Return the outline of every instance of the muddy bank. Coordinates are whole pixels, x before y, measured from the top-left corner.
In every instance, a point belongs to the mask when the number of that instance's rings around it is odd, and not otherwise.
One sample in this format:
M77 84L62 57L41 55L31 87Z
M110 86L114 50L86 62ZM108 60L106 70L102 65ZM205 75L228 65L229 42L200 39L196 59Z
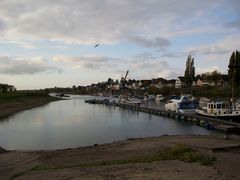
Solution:
M224 180L229 179L238 179L240 175L240 140L231 138L227 140L219 137L207 136L163 136L159 137L134 139L130 139L109 144L98 145L69 149L41 151L11 151L0 154L0 179L44 179L72 179L177 179L220 179Z
M0 100L0 110L1 108L0 115L0 120L5 118L18 112L36 107L38 107L46 104L52 101L55 101L60 99L54 97L48 96L44 97L24 97L24 99L19 99L8 101L4 100L6 101L2 102Z

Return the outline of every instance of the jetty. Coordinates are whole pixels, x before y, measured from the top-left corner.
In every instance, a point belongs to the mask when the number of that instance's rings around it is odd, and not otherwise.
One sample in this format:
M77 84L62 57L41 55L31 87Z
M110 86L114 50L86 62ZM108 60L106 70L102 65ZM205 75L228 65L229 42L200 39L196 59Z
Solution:
M168 111L162 108L156 108L141 106L119 102L115 103L115 105L121 108L138 111L142 112L156 115L161 116L163 116L171 118L178 120L183 120L188 121L195 124L202 126L210 130L216 130L223 131L229 133L239 133L240 131L240 123L231 121L228 121L220 119L202 116L195 114L185 114L177 112Z

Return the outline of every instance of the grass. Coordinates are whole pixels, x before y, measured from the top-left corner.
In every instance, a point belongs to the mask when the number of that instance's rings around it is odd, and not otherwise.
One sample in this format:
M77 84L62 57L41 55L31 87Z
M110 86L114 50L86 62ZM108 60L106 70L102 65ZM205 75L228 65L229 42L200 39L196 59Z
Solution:
M183 144L178 144L171 148L167 148L164 150L152 155L143 157L144 156L137 156L127 159L120 159L104 161L96 162L83 163L74 165L69 165L61 167L39 167L34 170L46 170L53 169L51 170L69 168L78 167L99 166L120 165L124 164L143 163L149 163L159 161L174 160L178 160L183 161L189 163L198 163L205 166L213 165L216 160L215 156L206 155L202 154L196 150L189 147Z
M13 102L26 101L32 99L44 98L48 98L49 96L48 94L40 91L18 91L20 92L4 93L0 93L0 103L9 103Z

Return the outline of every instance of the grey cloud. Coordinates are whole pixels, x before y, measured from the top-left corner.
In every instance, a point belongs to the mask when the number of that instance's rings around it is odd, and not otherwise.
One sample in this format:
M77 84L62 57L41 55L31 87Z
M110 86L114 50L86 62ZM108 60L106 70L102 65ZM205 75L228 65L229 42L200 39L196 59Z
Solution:
M6 26L6 25L0 18L0 32L5 30Z
M96 55L93 55L89 56L57 56L53 57L53 61L54 61L58 63L67 65L72 67L73 68L80 68L95 69L108 68L112 68L116 66L121 64L123 61L122 59Z
M201 49L201 47L197 49L194 49L190 50L190 53L194 55L197 54L202 54L206 55L215 54L225 54L229 52L230 51L217 46L210 46L208 47L202 47Z
M56 72L60 73L63 71L59 68L57 68L47 64L47 63L40 59L34 60L19 60L13 59L9 57L4 56L0 56L0 74L20 75L26 74L31 75L39 73L43 73Z
M155 59L157 58L150 53L141 53L139 54L138 54L133 57L133 61L150 61Z
M187 53L181 52L169 52L162 54L161 58L162 57L171 58L175 58L187 56Z
M129 40L130 41L139 45L149 48L161 48L166 47L170 45L170 41L166 39L161 37L157 37L153 39L149 39L138 36L134 36L136 37L130 37Z
M143 53L135 56L127 62L129 68L137 79L151 78L155 77L172 78L176 78L180 74L182 70L170 67L167 61L161 60L161 57L156 57L154 56L150 53Z
M131 37L131 41L143 46L152 48L155 47L166 47L170 45L169 36L176 34L184 29L191 29L191 24L186 22L192 22L190 20L196 18L198 13L207 14L216 4L220 4L225 0L220 0L217 2L206 0L192 2L192 0L185 0L184 2L177 0L166 1L154 0L144 0L132 1L126 0L116 1L106 0L102 1L96 0L71 0L67 1L63 0L43 0L39 1L31 0L12 1L6 0L0 0L0 17L6 24L9 31L4 34L5 38L13 38L24 39L29 38L33 39L62 41L68 43L90 44L100 42L108 44L118 42ZM181 21L185 21L187 25L182 25ZM142 37L150 37L148 40ZM202 17L203 20L208 17Z
M86 56L57 56L53 57L53 61L59 65L69 66L76 69L82 68L89 69L106 73L106 72L111 73L111 75L117 74L120 75L124 71L128 69L134 78L149 78L156 77L173 78L180 74L181 70L172 68L168 65L167 61L164 61L154 56L150 53L142 53L135 56L129 59L121 59L112 57L92 55Z
M240 17L239 19L225 23L224 26L235 28L239 29L240 27Z

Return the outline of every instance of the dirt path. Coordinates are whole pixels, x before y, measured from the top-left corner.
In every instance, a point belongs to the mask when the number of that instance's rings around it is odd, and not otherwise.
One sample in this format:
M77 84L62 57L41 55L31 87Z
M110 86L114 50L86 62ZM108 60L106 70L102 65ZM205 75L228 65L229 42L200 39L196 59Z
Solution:
M218 179L222 180L231 179L238 179L240 175L240 140L236 139L226 140L215 137L207 136L163 136L159 137L135 139L131 139L108 144L86 147L70 149L47 151L15 151L0 154L0 179L44 179L164 179ZM199 162L188 162L174 158L170 160L167 158L161 160L163 154L159 155L160 152L167 152L166 149L174 149L181 144L185 144L184 146L189 147L200 154L209 157L216 157L212 165L203 165Z

